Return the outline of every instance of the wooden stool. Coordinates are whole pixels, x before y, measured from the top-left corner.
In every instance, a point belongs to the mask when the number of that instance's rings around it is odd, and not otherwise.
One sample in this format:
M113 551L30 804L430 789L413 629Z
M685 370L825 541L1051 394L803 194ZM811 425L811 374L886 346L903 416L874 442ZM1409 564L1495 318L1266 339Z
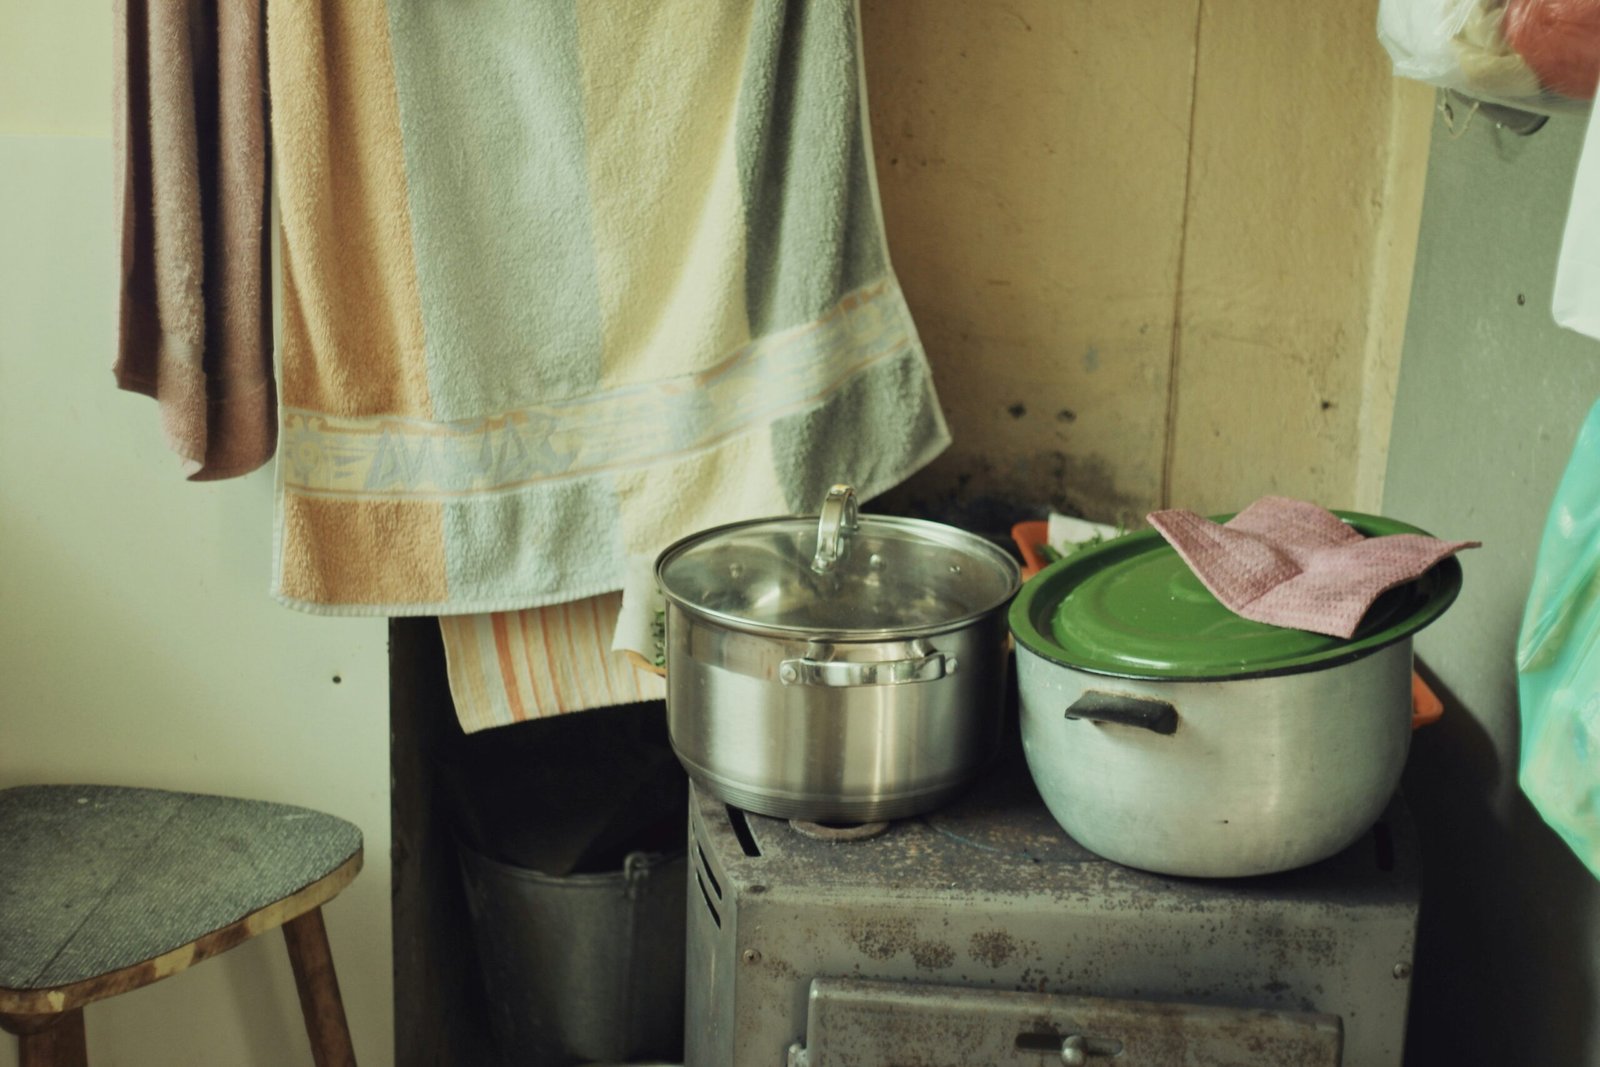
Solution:
M157 790L96 786L29 786L0 791L0 1028L20 1036L21 1067L85 1067L84 1005L156 982L273 928L282 926L317 1067L353 1067L355 1062L320 907L352 881L362 865L362 837L357 826L335 817L288 805Z

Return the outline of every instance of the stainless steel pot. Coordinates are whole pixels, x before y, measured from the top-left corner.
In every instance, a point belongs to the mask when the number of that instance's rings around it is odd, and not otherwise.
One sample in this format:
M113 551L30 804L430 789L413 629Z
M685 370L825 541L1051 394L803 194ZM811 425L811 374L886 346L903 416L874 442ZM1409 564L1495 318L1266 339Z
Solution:
M1116 862L1162 873L1207 877L1255 876L1309 864L1342 850L1371 826L1395 790L1408 752L1411 723L1412 635L1447 609L1460 588L1460 564L1448 558L1417 581L1390 591L1374 605L1354 638L1343 640L1249 622L1224 609L1155 532L1145 530L1051 565L1026 586L1009 611L1017 643L1022 737L1029 768L1047 806L1063 828L1084 846ZM1380 517L1345 514L1341 517L1368 535L1422 532Z
M841 485L832 489L820 517L768 519L719 527L672 545L657 560L657 577L666 599L667 706L671 742L690 775L711 793L738 807L778 817L857 822L901 817L932 809L960 788L988 762L998 742L1008 657L1004 608L1019 583L1017 567L1003 551L983 539L948 526L911 519L855 515L853 491Z

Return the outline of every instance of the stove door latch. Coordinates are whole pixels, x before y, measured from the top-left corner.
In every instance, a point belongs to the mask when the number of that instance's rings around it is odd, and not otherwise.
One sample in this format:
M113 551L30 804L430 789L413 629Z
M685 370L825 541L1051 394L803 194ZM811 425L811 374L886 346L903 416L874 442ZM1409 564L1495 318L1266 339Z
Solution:
M1121 1042L1102 1042L1077 1034L1066 1036L1062 1041L1060 1055L1061 1063L1067 1067L1085 1067L1089 1062L1089 1057L1115 1057L1123 1051Z

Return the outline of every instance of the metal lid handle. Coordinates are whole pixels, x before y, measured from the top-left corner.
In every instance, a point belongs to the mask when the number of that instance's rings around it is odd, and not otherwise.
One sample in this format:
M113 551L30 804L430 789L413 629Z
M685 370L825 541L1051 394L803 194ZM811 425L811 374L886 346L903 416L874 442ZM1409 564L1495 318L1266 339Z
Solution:
M854 488L846 484L836 484L830 488L822 506L818 526L817 546L811 566L813 571L823 575L830 572L844 554L848 546L845 539L859 527L858 508Z

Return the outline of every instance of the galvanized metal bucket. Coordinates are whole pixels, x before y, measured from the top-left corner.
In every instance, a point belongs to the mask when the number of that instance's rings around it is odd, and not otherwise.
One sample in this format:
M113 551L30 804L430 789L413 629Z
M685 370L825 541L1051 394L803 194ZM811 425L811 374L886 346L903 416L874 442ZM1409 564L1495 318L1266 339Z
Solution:
M653 1058L675 1060L681 1057L684 1007L686 853L628 853L621 871L555 877L496 861L461 843L459 851L495 1037L507 1063L560 1065Z

